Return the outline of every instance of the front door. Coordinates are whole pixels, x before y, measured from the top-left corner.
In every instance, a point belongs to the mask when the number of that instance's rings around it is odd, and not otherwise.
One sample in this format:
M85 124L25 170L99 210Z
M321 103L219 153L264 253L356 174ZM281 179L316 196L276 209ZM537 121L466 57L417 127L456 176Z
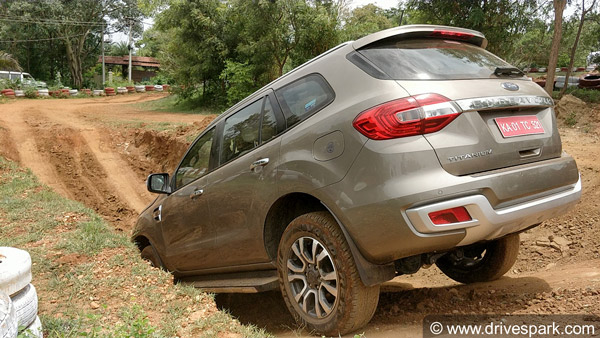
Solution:
M161 226L166 249L166 262L180 272L214 267L219 265L219 256L216 244L217 233L209 214L209 203L205 191L210 182L208 172L214 165L214 151L215 129L213 128L205 133L193 144L177 169L172 181L173 193L165 199L162 205L162 219Z

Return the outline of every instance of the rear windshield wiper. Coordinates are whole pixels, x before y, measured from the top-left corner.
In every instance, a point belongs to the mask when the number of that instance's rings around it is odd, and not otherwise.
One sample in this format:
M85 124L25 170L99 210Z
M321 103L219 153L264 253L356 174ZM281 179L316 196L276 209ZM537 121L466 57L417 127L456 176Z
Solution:
M495 75L499 77L505 76L514 77L521 77L525 75L520 69L513 67L496 67L494 74Z

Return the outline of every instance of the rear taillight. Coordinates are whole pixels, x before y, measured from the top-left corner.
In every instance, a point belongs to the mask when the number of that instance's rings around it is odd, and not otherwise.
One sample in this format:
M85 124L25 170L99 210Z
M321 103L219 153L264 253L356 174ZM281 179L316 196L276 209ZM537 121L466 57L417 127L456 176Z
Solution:
M456 208L447 209L430 213L428 215L431 221L435 225L439 225L456 223L470 221L472 219L465 207L454 207Z
M425 134L439 131L457 117L461 112L460 108L453 102L444 96L437 94L424 94L413 97L408 97L392 101L376 106L365 111L358 115L353 122L353 126L360 132L368 138L376 140L383 140Z
M447 30L440 29L436 29L429 35L432 37L445 38L457 40L468 40L475 36L472 34L463 32Z

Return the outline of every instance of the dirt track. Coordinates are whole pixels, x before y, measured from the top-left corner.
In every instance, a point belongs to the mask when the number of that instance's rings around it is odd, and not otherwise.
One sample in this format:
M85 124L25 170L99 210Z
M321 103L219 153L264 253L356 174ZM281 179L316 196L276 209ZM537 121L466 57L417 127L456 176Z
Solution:
M14 160L31 169L42 181L63 195L79 201L96 210L119 230L129 231L137 215L154 197L144 189L144 178L152 171L171 170L185 148L185 141L176 136L193 134L207 124L211 116L146 112L135 108L130 104L161 97L155 94L104 98L57 100L20 100L0 105L0 154ZM498 281L468 286L459 285L446 278L434 267L412 276L400 276L383 286L379 306L374 318L364 332L366 337L407 336L420 335L422 318L427 314L476 313L513 313L518 314L559 313L563 314L588 313L600 315L600 163L600 130L593 124L591 132L585 133L571 129L561 129L564 149L577 159L584 185L584 196L575 209L568 214L546 223L522 235L522 248L519 260L511 272ZM253 295L217 295L217 305L228 309L243 322L266 328L278 336L298 336L306 333L295 326L277 292ZM177 129L174 137L143 129L125 128L131 121L184 123L190 126ZM595 108L596 122L599 113Z

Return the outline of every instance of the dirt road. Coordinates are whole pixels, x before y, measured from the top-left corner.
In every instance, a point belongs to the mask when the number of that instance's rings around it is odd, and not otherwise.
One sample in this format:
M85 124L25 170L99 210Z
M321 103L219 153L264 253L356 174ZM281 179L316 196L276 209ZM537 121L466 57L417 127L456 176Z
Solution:
M148 112L135 108L134 103L160 98L161 94L61 100L20 100L0 105L0 154L16 161L29 168L45 183L64 196L80 201L98 212L118 230L129 231L137 215L153 198L144 187L145 176L150 172L172 170L186 147L186 142L211 120L213 116ZM583 182L583 199L571 212L523 234L521 255L513 270L499 281L467 286L457 284L445 277L434 267L410 276L400 276L383 286L378 309L373 319L364 332L366 337L407 336L420 335L422 318L428 314L479 313L503 313L522 314L555 313L565 314L586 313L600 315L600 204L600 131L597 124L590 124L584 132L574 129L561 128L564 149L577 159ZM278 336L296 337L308 334L295 325L277 292L252 295L218 295L216 299L218 306L229 310L243 322L266 328ZM182 124L169 133L152 131L142 124L164 122ZM596 107L592 121L598 122L600 114Z

